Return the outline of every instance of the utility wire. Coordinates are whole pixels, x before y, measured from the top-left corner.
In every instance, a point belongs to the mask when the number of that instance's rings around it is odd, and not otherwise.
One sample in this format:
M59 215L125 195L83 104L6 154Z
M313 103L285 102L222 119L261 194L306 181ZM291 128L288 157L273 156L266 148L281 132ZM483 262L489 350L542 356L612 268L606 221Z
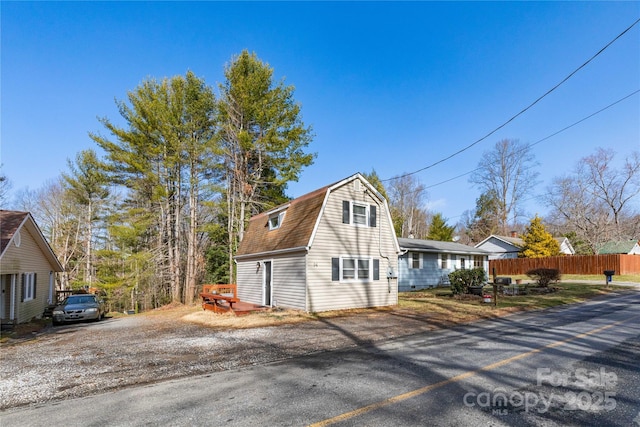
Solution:
M640 89L633 92L614 102L589 115L557 131L533 143L527 145L520 151L524 151L559 134L599 114L636 94L640 93ZM441 185L462 177L468 175L481 169L480 167L475 169L467 172L440 182L424 187L425 190L431 188ZM517 154L518 152L514 153Z
M640 88L606 106L559 130L533 143L529 144L516 153L524 151L561 133L595 116L622 102L636 94L640 93ZM423 187L408 194L416 194L423 191L455 180L482 169L480 167L453 177L425 187ZM534 196L532 197L521 201L526 201L538 198L539 196ZM462 215L458 215L447 219L453 219Z
M631 29L640 22L640 18L639 18L591 57L562 80L526 107L490 132L474 142L452 154L436 162L415 171L398 176L382 180L382 182L389 181L416 174L433 167L450 159L460 154L486 139L510 123L528 110L572 77L579 71L587 65Z

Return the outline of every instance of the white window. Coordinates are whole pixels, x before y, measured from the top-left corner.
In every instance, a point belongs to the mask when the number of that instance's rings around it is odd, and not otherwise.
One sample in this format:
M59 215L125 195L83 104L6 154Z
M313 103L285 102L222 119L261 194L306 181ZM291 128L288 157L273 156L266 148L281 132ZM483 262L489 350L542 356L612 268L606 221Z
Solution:
M342 218L342 222L346 224L351 224L360 227L377 227L377 205L370 205L362 202L350 201L343 201Z
M36 287L35 273L23 273L23 292L22 297L23 295L22 301L28 301L35 299L35 285Z
M352 205L352 210L353 216L352 223L356 225L367 226L368 224L368 205L359 204L354 202Z
M417 252L411 252L410 254L409 261L409 265L410 269L421 269L422 267L422 258L421 253Z
M279 228L282 223L285 213L284 211L283 211L276 214L271 215L269 218L268 222L269 226L269 230L274 230Z
M448 267L448 254L441 254L441 268L443 269L447 269Z
M367 257L341 257L339 260L339 277L335 277L340 281L357 282L370 282L374 277L374 259Z
M460 261L460 268L464 270L465 268L466 270L466 262L465 258L461 258Z
M484 266L484 260L482 255L475 255L474 258L474 268L483 268Z

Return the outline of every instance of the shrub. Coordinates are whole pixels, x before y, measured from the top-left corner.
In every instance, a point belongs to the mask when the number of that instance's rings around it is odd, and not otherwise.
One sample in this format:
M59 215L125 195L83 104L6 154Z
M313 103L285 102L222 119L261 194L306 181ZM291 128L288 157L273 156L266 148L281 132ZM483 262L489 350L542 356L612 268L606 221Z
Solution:
M456 270L448 275L451 285L452 293L454 294L469 293L469 287L482 286L486 281L486 274L483 268L474 268L476 269L464 270Z
M526 272L526 275L536 281L537 285L541 287L547 287L551 281L558 281L561 279L561 275L560 270L556 269L540 268L536 268Z

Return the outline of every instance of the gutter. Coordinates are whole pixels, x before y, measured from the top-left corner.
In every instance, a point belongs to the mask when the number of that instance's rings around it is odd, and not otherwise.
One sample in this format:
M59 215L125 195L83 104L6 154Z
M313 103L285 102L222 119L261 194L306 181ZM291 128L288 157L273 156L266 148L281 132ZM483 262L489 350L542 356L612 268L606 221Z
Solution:
M277 255L290 253L295 252L308 252L310 248L309 246L299 246L299 247L283 249L279 250L272 251L268 251L243 255L237 255L233 258L237 261L238 260L249 259L259 257L263 257L267 255Z

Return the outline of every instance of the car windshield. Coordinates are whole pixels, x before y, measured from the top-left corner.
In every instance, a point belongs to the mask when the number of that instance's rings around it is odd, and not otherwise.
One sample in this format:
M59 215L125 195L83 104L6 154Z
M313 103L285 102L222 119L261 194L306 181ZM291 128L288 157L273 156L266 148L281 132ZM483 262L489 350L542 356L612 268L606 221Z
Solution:
M75 296L70 296L66 298L65 304L80 304L95 303L95 297L90 295L73 295Z

